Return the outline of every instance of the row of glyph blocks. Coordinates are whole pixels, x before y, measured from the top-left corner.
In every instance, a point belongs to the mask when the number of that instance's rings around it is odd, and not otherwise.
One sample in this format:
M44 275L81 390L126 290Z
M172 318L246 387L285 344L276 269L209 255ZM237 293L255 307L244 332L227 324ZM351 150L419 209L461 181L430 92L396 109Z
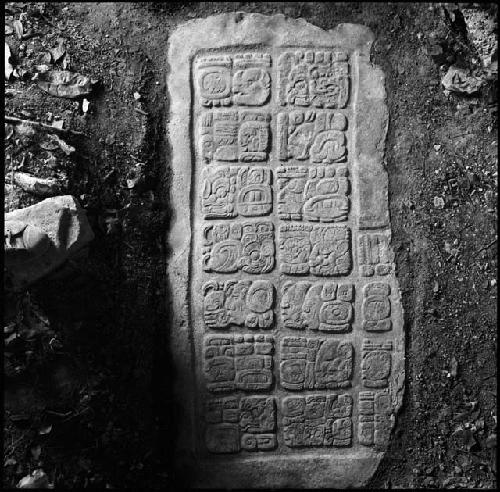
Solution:
M278 255L276 255L274 223L264 220L256 222L228 222L204 225L202 232L202 264L204 272L225 273L234 273L240 271L252 274L270 273L275 269L277 256L279 271L289 275L312 275L320 277L349 275L352 269L351 229L344 226L281 223L279 227L277 247ZM386 275L391 271L388 248L388 235L381 233L367 233L358 235L358 258L361 276Z
M206 387L209 392L216 393L232 392L238 390L249 392L271 390L274 386L273 362L274 358L274 337L261 335L209 335L204 338L203 355L203 371ZM355 351L352 342L330 338L286 337L281 338L279 358L279 387L291 391L341 389L351 387L356 365ZM380 341L365 339L362 344L360 365L362 385L366 388L387 388L391 373L393 344L392 340Z
M325 395L289 396L279 399L280 413L280 429L278 430L276 396L260 396L212 398L206 401L204 407L205 429L204 437L207 450L212 453L236 453L242 451L272 451L278 447L277 433L281 430L284 444L289 448L308 447L351 447L353 443L353 397L349 394L329 394ZM391 407L389 391L363 391L358 394L357 441L360 445L382 448L387 445L390 433Z
M276 95L279 105L309 106L323 108L343 108L348 104L350 87L348 55L340 50L307 50L287 51L278 56L277 69L277 82L273 84L273 61L271 55L267 53L250 52L237 54L209 54L198 57L194 64L194 79L198 103L205 107L228 106L234 104L240 106L262 106L271 100L272 86L276 86Z
M275 179L273 179L273 170L264 167L234 166L217 166L203 169L202 178L201 208L204 219L217 219L238 217L254 217L268 215L273 212L273 182L277 180L277 206L278 218L284 220L306 220L324 222L337 222L347 220L350 203L348 196L350 190L347 167L343 166L338 168L320 166L312 168L298 167L279 167L274 173Z
M338 284L333 282L287 281L281 285L281 299L279 305L282 327L295 330L308 330L335 333L351 332L354 316L354 304L355 290L353 284ZM270 280L234 280L222 281L210 280L203 285L203 318L205 326L210 329L225 329L236 326L251 328L273 329L276 325L274 310L275 300L275 288ZM390 286L383 282L373 282L363 286L362 315L362 326L364 330L374 332L383 332L392 330L391 311Z
M268 160L270 154L272 117L268 111L237 110L229 111L211 111L203 113L198 117L197 128L198 153L203 163L210 164L216 162L259 162ZM280 161L294 160L300 163L321 164L331 164L347 162L347 139L348 119L344 114L334 111L302 110L294 110L289 112L281 112L277 114L275 125L277 140L277 156Z

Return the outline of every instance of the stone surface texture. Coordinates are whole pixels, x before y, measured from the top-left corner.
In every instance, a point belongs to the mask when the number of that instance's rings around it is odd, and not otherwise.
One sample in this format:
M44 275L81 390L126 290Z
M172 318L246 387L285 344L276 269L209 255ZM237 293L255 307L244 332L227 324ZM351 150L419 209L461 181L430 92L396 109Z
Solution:
M369 62L373 35L364 25L342 24L327 32L300 19L254 14L232 13L186 22L170 36L168 86L171 108L169 128L173 167L172 199L174 218L169 240L173 253L168 272L173 295L171 343L177 397L184 410L176 445L177 467L193 488L342 488L363 486L375 471L387 446L404 390L404 344L403 315L395 269L388 208L388 181L383 159L388 120L383 72Z
M30 246L30 238L35 236L42 237L43 248L30 254L24 255L17 258L13 255L6 254L5 266L14 290L21 290L51 272L64 263L67 259L86 246L95 237L87 219L86 212L82 209L73 196L63 195L46 199L34 205L5 214L6 231L8 225L13 224L19 231L22 223L29 226L24 235L24 242L26 246ZM18 240L22 246L21 236Z

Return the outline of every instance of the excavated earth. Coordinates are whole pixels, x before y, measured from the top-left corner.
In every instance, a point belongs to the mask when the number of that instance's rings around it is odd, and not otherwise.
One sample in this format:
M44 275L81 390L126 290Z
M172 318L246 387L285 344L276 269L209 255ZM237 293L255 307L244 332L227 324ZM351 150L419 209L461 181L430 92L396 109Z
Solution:
M480 60L459 7L417 3L215 2L194 4L120 3L41 3L21 2L5 4L6 24L21 19L25 31L35 33L20 40L14 32L6 36L18 74L5 83L5 113L9 116L46 123L63 118L65 131L59 135L76 150L72 153L40 151L45 130L28 131L17 124L13 135L5 134L5 211L9 211L42 201L12 183L13 172L21 170L42 178L54 177L85 209L96 237L87 250L25 293L5 296L5 455L3 487L11 488L36 469L43 469L50 483L58 487L160 488L182 485L184 478L172 474L172 455L178 415L170 387L176 375L168 359L169 299L166 277L170 251L166 239L170 224L170 190L171 162L167 131L169 107L167 51L169 35L181 22L224 12L239 11L300 17L326 30L342 22L365 24L376 34L371 60L385 72L390 121L386 149L390 211L397 270L405 314L406 346L406 391L388 451L368 488L496 488L497 133L496 74L471 96L442 90L441 80L450 66L455 64L481 77ZM69 69L100 81L88 98L88 110L81 101L52 96L39 89L35 75L47 52L63 42ZM497 10L493 4L469 5L496 20ZM13 325L19 336L12 337Z

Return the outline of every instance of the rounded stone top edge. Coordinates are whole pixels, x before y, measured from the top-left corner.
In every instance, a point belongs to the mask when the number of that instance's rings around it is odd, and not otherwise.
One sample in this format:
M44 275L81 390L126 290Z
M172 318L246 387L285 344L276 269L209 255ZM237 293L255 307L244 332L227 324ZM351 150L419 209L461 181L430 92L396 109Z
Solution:
M198 49L211 39L217 40L217 44L224 45L220 40L228 39L227 45L240 42L244 44L257 43L260 35L262 44L270 43L279 45L281 41L289 42L295 40L299 42L303 40L306 44L311 43L316 39L318 44L345 45L364 53L368 53L375 38L374 34L370 28L361 24L345 23L340 23L327 30L320 27L302 18L289 17L281 13L270 15L238 11L213 15L203 18L188 20L178 25L169 37L169 55L174 56L184 52ZM207 33L206 39L202 40L200 35L203 31Z
M342 36L346 36L347 38L346 31L349 37L355 37L359 40L358 44L364 47L369 51L376 37L372 29L367 26L361 24L347 23L338 23L334 28L329 31L337 34L337 31Z

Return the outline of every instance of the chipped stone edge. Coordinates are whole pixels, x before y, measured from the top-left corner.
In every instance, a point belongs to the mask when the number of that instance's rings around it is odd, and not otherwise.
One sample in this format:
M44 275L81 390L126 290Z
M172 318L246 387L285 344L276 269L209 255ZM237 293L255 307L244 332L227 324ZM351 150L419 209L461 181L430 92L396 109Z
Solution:
M369 63L371 45L375 37L368 27L352 24L338 24L334 29L326 31L301 19L290 19L281 14L270 16L233 12L190 21L179 26L170 36L168 51L169 71L167 75L167 83L170 99L170 118L168 126L172 164L171 202L173 211L172 224L168 239L172 251L167 272L172 296L172 323L169 334L171 355L175 373L172 374L177 412L181 419L176 427L178 433L175 448L178 473L192 477L191 486L207 488L232 487L289 487L334 488L361 487L371 478L385 452L372 451L370 458L345 457L346 463L341 460L332 460L332 455L273 456L271 460L258 456L233 460L229 474L226 466L216 462L197 460L195 451L194 392L186 392L185 388L195 388L193 334L189 325L189 300L191 228L192 169L194 165L190 140L192 103L191 98L191 61L198 51L205 48L237 47L246 45L293 46L341 46L358 53L361 69L378 76L371 102L372 109L387 113L383 73ZM391 381L391 393L395 389L395 414L401 405L404 380L404 341L400 295L394 273L392 282L393 292L391 298L393 310L400 313L396 322L400 326L401 336L396 342L396 351L403 357L399 365L403 372L398 381ZM387 175L382 165L387 125L387 117L383 123L379 141L372 146L378 175L385 181L384 203L387 208ZM352 467L347 477L342 473L346 466ZM365 135L357 134L357 145ZM353 164L359 170L358 160L356 155ZM358 100L358 110L366 101ZM302 473L296 473L299 460Z

